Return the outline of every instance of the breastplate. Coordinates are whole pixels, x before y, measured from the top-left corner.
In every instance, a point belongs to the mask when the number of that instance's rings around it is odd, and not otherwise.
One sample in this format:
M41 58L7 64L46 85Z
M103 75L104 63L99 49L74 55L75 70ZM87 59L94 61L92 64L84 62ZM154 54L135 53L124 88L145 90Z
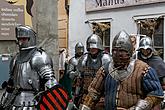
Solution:
M29 60L28 62L24 62L20 63L21 62L16 62L15 67L14 65L14 70L12 74L13 74L14 87L18 87L18 85L21 89L20 93L17 95L13 104L15 106L31 106L36 105L36 101L37 102L34 98L35 94L36 96L35 92L37 91L39 92L40 85L39 82L39 76L36 71L32 70L31 66L30 65Z
M84 71L82 75L83 79L83 89L86 90L88 89L88 87L92 81L95 76L98 69L96 68L97 69L89 67L84 67Z
M23 89L29 89L29 90L34 88L38 90L39 88L39 76L36 71L32 70L31 66L29 62L30 61L21 63L16 62L13 73L14 85L15 87L18 86L22 88Z

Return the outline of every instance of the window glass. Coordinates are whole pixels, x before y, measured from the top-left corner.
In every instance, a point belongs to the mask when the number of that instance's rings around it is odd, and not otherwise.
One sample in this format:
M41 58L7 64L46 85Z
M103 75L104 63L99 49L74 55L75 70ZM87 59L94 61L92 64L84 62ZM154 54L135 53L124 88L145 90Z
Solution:
M106 52L110 52L110 22L98 22L96 23L97 22L93 23L93 30L95 34L99 35L102 40L102 42L104 49Z

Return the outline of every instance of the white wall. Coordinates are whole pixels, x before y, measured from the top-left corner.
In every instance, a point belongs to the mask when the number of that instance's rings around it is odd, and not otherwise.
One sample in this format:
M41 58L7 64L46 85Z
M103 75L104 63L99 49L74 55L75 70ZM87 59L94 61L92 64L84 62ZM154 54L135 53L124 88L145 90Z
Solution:
M74 47L77 42L82 41L85 45L85 42L87 38L91 33L91 30L88 24L85 24L85 21L88 20L97 19L112 18L111 25L111 35L110 42L112 43L113 38L119 31L124 29L125 30L130 34L136 34L137 32L137 26L133 18L134 16L143 15L149 15L154 14L165 13L165 3L154 4L138 6L128 7L115 9L105 10L87 13L85 11L85 0L71 0L70 7L69 27L69 50L71 55L75 54L74 53Z
M86 40L89 35L93 33L92 32L89 26L85 22L87 19L85 11L84 3L85 5L85 0L72 0L70 1L70 5L69 22L69 36L68 40L69 40L68 42L69 46L69 52L70 56L74 56L74 49L77 42L82 42L84 44L85 48L86 51Z

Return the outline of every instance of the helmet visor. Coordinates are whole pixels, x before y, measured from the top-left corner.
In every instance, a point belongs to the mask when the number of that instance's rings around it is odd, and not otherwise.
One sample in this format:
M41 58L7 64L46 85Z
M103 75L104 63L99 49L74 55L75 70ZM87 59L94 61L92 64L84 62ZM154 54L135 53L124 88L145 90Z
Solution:
M22 38L28 37L29 38L30 37L29 32L29 30L27 30L19 28L19 29L16 30L16 36L17 38L24 37Z

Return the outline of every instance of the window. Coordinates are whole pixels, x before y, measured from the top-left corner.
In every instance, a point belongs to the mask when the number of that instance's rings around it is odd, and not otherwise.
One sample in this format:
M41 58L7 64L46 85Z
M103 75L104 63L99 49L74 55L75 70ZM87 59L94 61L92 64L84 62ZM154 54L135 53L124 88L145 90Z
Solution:
M102 43L105 51L109 53L110 53L110 22L106 22L102 21L104 22L92 22L92 26L93 32L94 33L98 35L99 35L102 40Z
M142 24L141 22L140 29L140 34L146 35L150 37L151 37L151 38L153 41L155 50L159 53L157 54L164 59L163 57L164 49L163 44L164 44L163 40L164 41L163 37L164 35L163 36L164 24L164 19L162 18L154 19L154 18L152 19L147 19L141 20Z

